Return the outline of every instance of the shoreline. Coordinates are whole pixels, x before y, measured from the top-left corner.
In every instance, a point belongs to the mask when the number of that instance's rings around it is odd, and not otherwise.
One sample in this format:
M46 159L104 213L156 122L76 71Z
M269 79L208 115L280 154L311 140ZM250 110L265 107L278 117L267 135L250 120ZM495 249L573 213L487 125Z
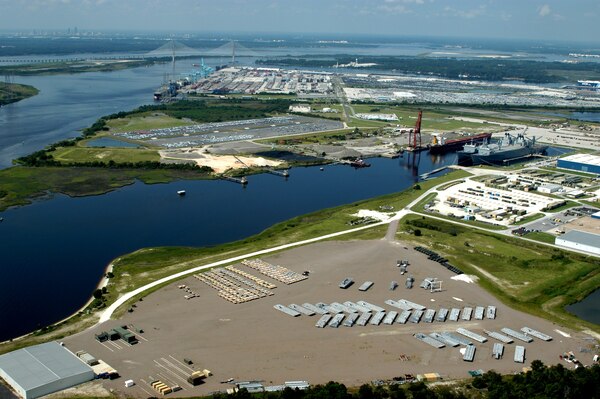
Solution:
M106 274L113 269L115 262L122 258L122 256L114 259L106 266L103 277L100 280L97 285L97 288L101 288L108 285L109 279L106 278ZM63 323L67 322L74 317L80 314L80 312L86 309L89 304L93 299L93 297L89 297L91 298L79 309L69 316L57 322L50 325L49 327L56 327ZM11 343L9 342L19 341L30 336L36 332L34 331L19 337L7 340L1 343L2 344ZM431 188L423 191L420 191L418 196L415 200L411 202L412 205L417 204L423 197L426 193L431 191ZM119 299L125 295L124 293L120 293L119 296L113 299L113 304L109 305L109 307L112 307L114 303L119 302L123 303L127 301L127 299L123 300ZM362 226L360 230L372 228L389 222L381 222L374 224L366 226ZM411 190L407 189L397 193L388 194L387 197L400 195L403 193L407 193L410 195ZM433 182L432 187L436 187L442 185L448 184L448 181L443 181L436 184L436 179L432 179ZM339 231L333 234L337 235L341 235L350 233L352 229L351 230ZM362 201L360 202L367 202L379 199L387 196L385 195ZM576 316L569 312L566 312L574 317L587 323L591 323ZM181 275L186 275L190 273L189 269L185 269L180 273L184 273ZM341 209L346 208L352 204L348 204L337 207ZM87 330L89 327L87 326L83 329L78 329L75 333ZM225 247L233 243L225 243L223 244L216 247ZM316 240L323 239L321 236L308 239L310 240ZM102 312L106 311L106 309L91 317L99 317ZM410 204L404 207L405 211L410 208ZM566 313L565 306L570 304L565 304L562 308ZM259 251L268 251L269 248L265 249L264 248ZM86 321L91 321L94 319L90 318L90 319ZM97 325L97 321L92 325ZM43 333L42 335L41 335L44 340ZM322 212L322 210L316 212ZM298 216L302 218L302 215ZM286 223L286 221L281 223ZM137 292L137 289L134 290ZM160 283L154 284L156 285ZM139 292L143 292L143 290ZM51 333L52 331L48 332Z

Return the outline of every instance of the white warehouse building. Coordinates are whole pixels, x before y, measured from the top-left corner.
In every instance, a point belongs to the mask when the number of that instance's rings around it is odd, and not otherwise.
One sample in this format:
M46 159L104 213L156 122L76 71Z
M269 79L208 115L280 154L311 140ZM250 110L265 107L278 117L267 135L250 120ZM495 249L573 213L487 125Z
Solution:
M555 239L555 244L566 248L600 255L600 235L577 230L571 230Z
M13 351L0 356L0 377L8 384L24 399L30 399L39 397L83 383L94 379L94 373L92 369L67 349L56 342L50 342Z

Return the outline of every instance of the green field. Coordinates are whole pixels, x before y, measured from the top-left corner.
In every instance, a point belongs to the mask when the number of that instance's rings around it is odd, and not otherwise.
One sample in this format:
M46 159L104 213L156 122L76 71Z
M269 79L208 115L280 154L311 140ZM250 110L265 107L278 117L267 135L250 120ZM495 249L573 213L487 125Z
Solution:
M73 163L80 163L94 161L99 161L106 162L113 161L117 163L131 162L160 161L160 156L156 150L151 150L132 148L104 148L71 146L73 147L62 147L51 153L55 160L68 164Z
M400 120L390 123L386 122L364 121L355 119L351 119L351 126L373 126L400 125L410 127L415 125L418 112L417 107L401 106L390 106L379 104L353 104L352 106L356 113L377 113L396 114ZM497 127L475 122L462 121L450 119L451 116L455 116L457 114L441 109L437 110L423 109L422 130L441 130L446 131L463 130L467 129L470 130L486 128L487 129L497 129Z
M402 220L397 237L400 240L406 240L426 246L440 253L452 263L467 273L479 276L481 285L490 291L511 307L541 316L554 321L577 328L588 328L598 332L600 326L583 321L571 315L564 310L564 306L581 300L600 285L600 259L576 254L505 236L459 226L445 222L411 214ZM410 232L418 228L421 232L422 236L416 236Z
M0 170L0 211L12 206L29 204L36 198L53 193L60 193L73 196L99 195L130 184L134 183L136 179L148 184L165 183L180 179L196 179L209 178L209 176L200 172L192 171L158 169L154 170L136 169L123 169L72 167L14 167Z
M119 61L62 61L30 64L11 66L4 66L0 67L0 73L7 74L27 76L32 75L51 75L72 73L95 72L101 72L114 71L143 66L151 65L159 61L157 60L121 60Z
M300 216L275 225L257 235L235 242L217 246L200 248L184 247L163 247L143 249L113 260L115 277L110 280L106 297L108 305L123 293L146 284L159 278L200 265L263 249L339 231L352 229L347 222L355 218L352 214L359 209L368 209L379 210L382 205L392 206L394 210L400 210L428 189L443 182L468 176L470 174L459 169L439 178L423 182L420 189L410 189L376 198ZM28 168L20 167L0 171L0 187L5 182L9 182L13 191L21 184L27 183L30 189L34 185L40 189L39 194L43 194L41 182L60 180L66 174L71 174L70 179L66 176L64 183L68 184L79 175L85 175L86 168ZM87 311L59 325L16 342L0 345L0 353L4 353L18 348L63 337L93 324L94 320L87 316ZM380 226L336 239L371 239L384 237L388 226ZM90 193L98 175L98 170L90 169L90 175L82 182L73 182L65 188L71 190L71 195L86 195L81 189L82 184L89 186ZM118 184L127 184L127 180L122 176L123 170L115 170L106 169L102 176L116 188ZM161 174L171 171L153 170L146 175L138 176L148 182L157 183L175 177ZM125 304L120 311L127 309ZM13 178L7 180L7 174ZM133 174L140 171L129 171ZM150 291L141 295L147 295Z
M0 106L19 101L24 99L38 94L39 90L32 86L19 84L0 82Z
M163 114L165 113L149 112L139 114L135 114L124 118L109 119L106 124L110 129L110 133L118 133L142 130L146 130L182 126L193 124L193 122L180 119Z
M553 244L555 243L556 236L553 235L548 233L542 232L532 232L525 235L526 238L546 243Z

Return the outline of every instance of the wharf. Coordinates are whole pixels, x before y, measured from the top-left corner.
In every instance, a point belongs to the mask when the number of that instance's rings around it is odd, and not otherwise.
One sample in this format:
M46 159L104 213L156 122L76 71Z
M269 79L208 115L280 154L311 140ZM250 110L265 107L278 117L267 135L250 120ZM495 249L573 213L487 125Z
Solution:
M228 176L220 175L222 176L219 176L220 179L229 181L240 184L245 186L246 185L248 184L248 180L244 177L240 178Z

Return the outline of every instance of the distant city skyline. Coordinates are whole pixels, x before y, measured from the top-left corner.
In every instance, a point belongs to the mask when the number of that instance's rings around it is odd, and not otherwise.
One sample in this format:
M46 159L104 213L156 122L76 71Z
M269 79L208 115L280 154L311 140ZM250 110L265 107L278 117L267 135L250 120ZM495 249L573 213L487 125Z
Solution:
M557 0L458 0L214 0L210 1L200 0L0 0L0 29L15 31L47 30L71 32L77 27L80 32L94 30L205 32L285 33L307 33L340 36L358 34L520 39L596 42L600 36L600 3L596 0L573 0L568 2Z

